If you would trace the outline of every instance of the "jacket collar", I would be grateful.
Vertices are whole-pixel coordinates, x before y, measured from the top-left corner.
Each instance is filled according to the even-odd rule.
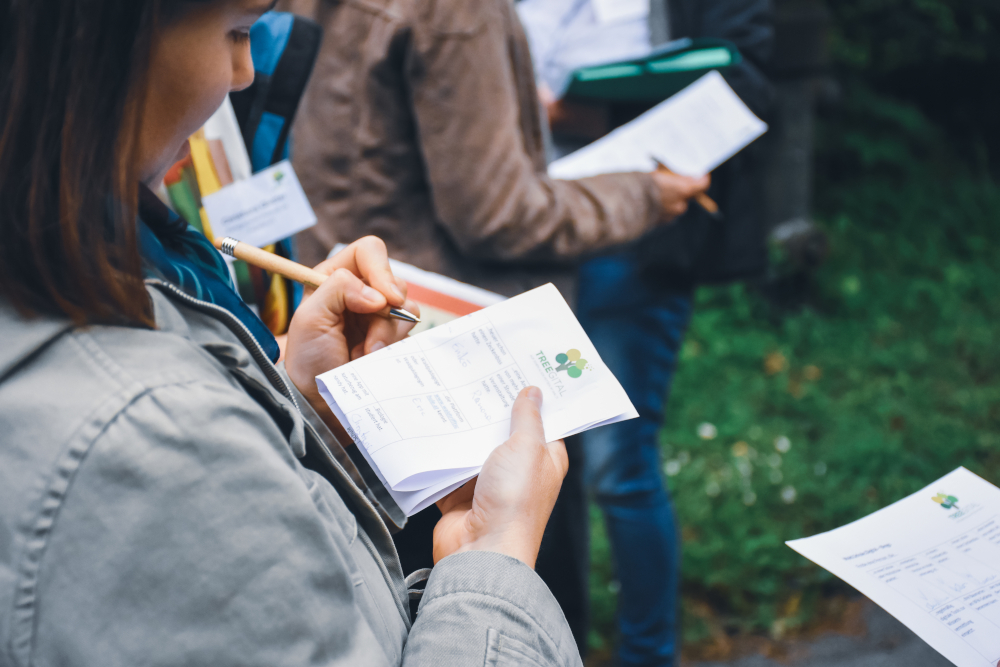
[[[74,328],[74,324],[66,318],[47,315],[39,315],[26,319],[4,299],[0,299],[0,381],[4,380],[15,368],[60,336]],[[169,216],[169,211],[147,187],[140,186],[140,199],[143,210],[153,212],[149,216],[151,226],[161,233],[172,234],[185,231],[186,223],[179,223]]]
[[[6,300],[0,300],[0,364],[0,381],[4,380],[15,368],[54,340],[73,328],[73,323],[65,319],[41,315],[28,319],[24,318]]]

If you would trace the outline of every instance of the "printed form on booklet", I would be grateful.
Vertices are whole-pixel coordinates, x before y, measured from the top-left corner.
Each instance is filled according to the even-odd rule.
[[[961,467],[922,490],[854,523],[813,537],[787,542],[793,549],[838,576],[885,609],[953,663],[961,667],[997,667],[1000,663],[1000,489]]]
[[[605,365],[559,291],[550,284],[488,307],[406,339],[317,377],[318,389],[401,508],[411,516],[476,476],[490,453],[509,438],[512,405],[520,390],[536,385],[544,395],[541,414],[548,443],[602,425],[639,416],[620,384]]]
[[[591,144],[552,163],[548,170],[549,176],[559,179],[575,179],[617,172],[649,172],[656,169],[655,158],[679,175],[699,177],[709,173],[766,132],[769,127],[750,111],[717,71],[712,71],[636,119]]]

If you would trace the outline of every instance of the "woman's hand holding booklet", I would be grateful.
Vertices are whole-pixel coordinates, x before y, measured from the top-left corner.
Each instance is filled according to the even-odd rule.
[[[543,399],[542,392],[537,387],[529,387],[520,393],[513,406],[510,438],[489,456],[478,477],[436,503],[443,514],[434,531],[434,562],[457,552],[478,550],[493,551],[512,556],[533,567],[544,531],[568,468],[566,449],[562,440],[546,444],[540,411]]]
[[[420,312],[416,304],[406,300],[406,283],[393,276],[383,242],[371,237],[358,241],[315,268],[330,277],[308,296],[293,318],[288,339],[286,367],[292,381],[331,427],[346,429],[401,508],[410,515],[437,501],[444,516],[435,531],[435,560],[460,551],[487,550],[507,554],[533,566],[540,540],[568,466],[562,437],[637,415],[617,380],[609,372],[558,291],[551,284],[406,339],[413,324],[377,315],[387,304]]]

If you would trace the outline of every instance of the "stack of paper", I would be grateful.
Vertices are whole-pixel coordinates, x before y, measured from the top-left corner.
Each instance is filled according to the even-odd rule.
[[[599,426],[639,416],[623,389],[605,365],[558,290],[550,284],[406,339],[317,377],[320,392],[399,505],[408,514],[414,514],[476,476],[490,453],[509,438],[512,403],[523,387],[539,386],[544,396],[542,412],[546,441],[553,441]]]
[[[552,163],[549,167],[549,176],[560,179],[575,179],[615,172],[654,171],[657,159],[678,174],[699,177],[709,173],[767,131],[767,125],[753,114],[732,90],[718,72],[713,71],[636,119],[586,147]]]

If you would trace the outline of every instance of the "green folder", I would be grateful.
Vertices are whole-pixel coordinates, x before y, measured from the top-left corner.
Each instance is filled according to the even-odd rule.
[[[167,187],[170,198],[176,212],[186,221],[200,231],[202,231],[199,210],[195,197],[191,191],[188,183],[183,179]]]
[[[742,57],[735,45],[725,40],[701,38],[697,39],[684,38],[663,45],[644,58],[581,68],[575,72],[565,94],[567,98],[598,100],[621,102],[659,102],[678,92],[711,70],[723,71],[741,62]]]

